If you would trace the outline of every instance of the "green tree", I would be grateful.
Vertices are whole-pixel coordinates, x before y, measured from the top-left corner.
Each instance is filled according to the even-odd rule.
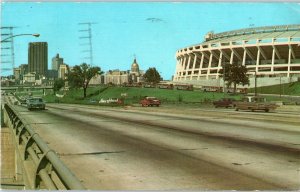
[[[233,83],[234,87],[234,93],[236,93],[236,89],[237,85],[242,84],[243,86],[245,85],[249,85],[249,78],[247,75],[247,70],[246,66],[237,64],[238,63],[232,63],[234,64],[225,65],[225,68],[223,64],[221,72],[222,73],[224,77],[224,72],[225,74],[225,82],[227,82],[227,87],[230,87]]]
[[[65,83],[63,79],[60,78],[54,81],[53,89],[55,95],[57,91],[59,91],[63,86],[64,88]]]
[[[145,73],[143,77],[144,77],[145,81],[146,82],[156,84],[160,82],[161,78],[159,73],[154,66],[153,68],[149,68]]]
[[[93,67],[85,63],[80,64],[82,65],[77,65],[73,67],[73,69],[69,72],[67,76],[69,85],[72,88],[81,88],[82,86],[84,93],[84,99],[86,96],[86,91],[88,87],[90,81],[95,75],[99,74],[99,75],[103,74],[103,73],[100,68],[101,67]]]

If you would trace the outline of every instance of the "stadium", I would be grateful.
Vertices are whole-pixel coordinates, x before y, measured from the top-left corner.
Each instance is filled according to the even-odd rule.
[[[176,71],[173,78],[174,83],[192,84],[196,87],[211,86],[222,87],[224,83],[220,72],[222,65],[226,65],[236,63],[247,67],[250,80],[250,85],[244,87],[254,87],[255,76],[257,80],[257,86],[263,86],[300,81],[300,25],[282,25],[280,26],[274,26],[251,28],[237,30],[219,33],[210,32],[206,34],[204,42],[181,49],[176,52],[176,56],[177,62],[176,67]]]

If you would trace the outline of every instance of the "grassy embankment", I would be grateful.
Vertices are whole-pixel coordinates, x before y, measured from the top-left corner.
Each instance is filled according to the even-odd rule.
[[[187,104],[196,105],[211,104],[211,101],[217,100],[225,96],[223,93],[215,93],[203,92],[199,90],[192,91],[176,90],[172,90],[153,88],[145,88],[123,87],[106,87],[101,86],[88,88],[87,93],[87,97],[83,100],[83,90],[79,89],[75,90],[75,89],[68,91],[63,98],[58,98],[52,93],[47,94],[44,98],[47,102],[73,103],[88,104],[92,104],[97,103],[101,98],[105,99],[112,98],[122,98],[121,94],[127,93],[127,97],[123,97],[125,106],[126,105],[138,104],[140,99],[146,96],[153,96],[158,98],[165,104]],[[235,96],[227,96],[229,97],[240,98],[242,95],[237,95]],[[58,93],[62,95],[62,92]]]
[[[257,88],[257,93],[260,94],[273,94],[278,95],[277,97],[275,96],[268,96],[267,98],[268,100],[277,101],[284,101],[288,102],[299,101],[299,98],[290,98],[284,97],[284,95],[293,96],[300,96],[300,82],[292,82],[294,83],[289,83],[285,84],[277,85],[270,86],[260,87]],[[254,93],[254,88],[253,88],[249,90],[250,92]],[[281,94],[282,96],[281,98],[280,96]]]
[[[99,86],[88,88],[87,93],[87,97],[83,98],[83,89],[72,89],[66,92],[58,92],[58,94],[65,94],[64,98],[59,98],[54,95],[52,91],[47,90],[44,96],[42,91],[32,91],[33,96],[43,96],[46,102],[51,103],[66,103],[89,104],[98,104],[98,102],[101,98],[105,99],[112,98],[122,98],[121,94],[127,93],[127,97],[123,97],[125,106],[126,105],[138,104],[140,99],[146,96],[154,96],[158,98],[165,104],[174,104],[179,105],[183,104],[192,106],[205,105],[211,105],[211,101],[217,100],[225,96],[221,93],[203,92],[199,90],[190,91],[176,90],[172,90],[153,88],[144,88],[122,87],[114,87]],[[257,88],[258,94],[275,94],[280,95],[280,93],[283,95],[300,95],[300,82],[294,82],[296,83],[285,84],[265,87],[261,87]],[[294,101],[292,99],[281,97],[268,96],[267,99],[270,101]],[[226,95],[226,97],[232,97],[238,99],[242,97],[242,95],[230,96],[232,95]],[[20,96],[29,94],[28,92],[22,92],[17,94]],[[250,89],[249,92],[254,92],[254,89]]]

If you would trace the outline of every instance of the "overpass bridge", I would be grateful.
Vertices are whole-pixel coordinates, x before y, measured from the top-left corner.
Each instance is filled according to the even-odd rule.
[[[1,143],[6,145],[1,147],[1,159],[2,169],[4,167],[8,168],[7,170],[6,178],[1,177],[1,189],[19,189],[34,190],[38,189],[55,190],[84,190],[85,188],[81,183],[69,169],[60,159],[54,151],[48,147],[48,146],[43,140],[21,116],[18,112],[14,110],[12,103],[13,103],[15,98],[10,96],[2,98],[1,113],[1,133],[5,135],[1,135]],[[8,155],[5,159],[2,157]],[[3,153],[8,153],[4,155]]]
[[[44,91],[46,89],[53,89],[53,86],[1,86],[1,91],[16,91],[21,89],[26,90],[38,89],[38,90],[42,89]]]

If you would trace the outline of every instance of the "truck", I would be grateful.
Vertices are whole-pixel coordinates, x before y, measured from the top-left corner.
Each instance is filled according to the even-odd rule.
[[[251,96],[243,98],[241,101],[234,102],[236,111],[241,110],[252,110],[250,111],[262,110],[266,112],[269,112],[270,110],[274,110],[279,106],[271,102],[267,102],[266,99],[266,98],[258,96]]]

